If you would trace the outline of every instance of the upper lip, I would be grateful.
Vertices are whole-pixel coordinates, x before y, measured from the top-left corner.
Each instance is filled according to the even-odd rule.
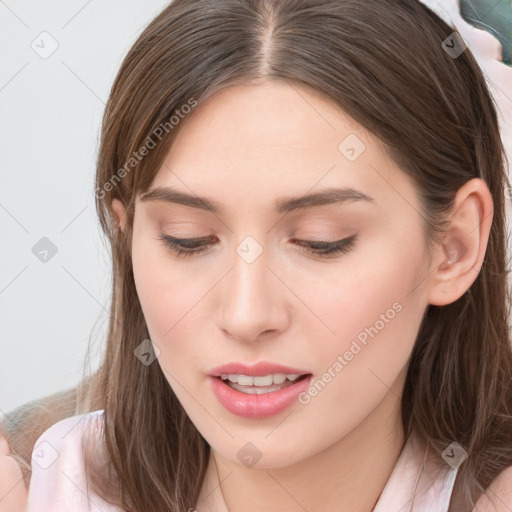
[[[302,369],[294,368],[271,362],[262,361],[252,365],[250,365],[238,362],[232,362],[213,368],[209,374],[210,376],[219,377],[223,374],[233,374],[251,376],[264,376],[277,373],[290,374],[295,374],[302,375],[311,373]]]

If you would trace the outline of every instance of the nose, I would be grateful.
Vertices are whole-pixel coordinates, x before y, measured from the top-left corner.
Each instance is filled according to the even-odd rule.
[[[220,299],[218,315],[218,325],[227,337],[242,342],[251,342],[275,337],[286,329],[289,315],[286,287],[280,279],[276,276],[277,272],[268,266],[269,261],[264,250],[253,262],[237,253],[233,260],[233,267],[223,281],[220,291]]]

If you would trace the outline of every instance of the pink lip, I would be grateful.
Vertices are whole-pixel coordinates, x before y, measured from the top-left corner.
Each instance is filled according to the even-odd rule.
[[[210,371],[209,375],[215,377],[219,377],[223,374],[234,374],[252,376],[263,376],[276,373],[295,374],[302,375],[312,373],[306,370],[288,367],[279,364],[263,361],[253,365],[248,365],[241,363],[233,362],[214,368]]]
[[[261,419],[276,415],[288,408],[293,402],[297,400],[298,395],[303,392],[309,387],[313,375],[309,375],[301,380],[285,388],[260,395],[243,393],[230,387],[219,377],[210,376],[209,379],[214,394],[221,404],[231,413],[243,417],[253,419]]]

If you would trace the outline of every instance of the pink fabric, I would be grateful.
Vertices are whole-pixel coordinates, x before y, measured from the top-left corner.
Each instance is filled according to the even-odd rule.
[[[103,411],[99,410],[85,415],[74,416],[61,421],[53,425],[42,434],[35,443],[32,455],[32,473],[28,495],[28,502],[26,512],[119,512],[123,512],[119,508],[108,504],[94,493],[87,493],[87,485],[80,443],[85,428],[94,428],[100,436],[100,430],[103,420]]]
[[[35,444],[32,456],[32,474],[28,496],[27,512],[105,512],[124,512],[120,509],[108,504],[94,493],[87,493],[87,485],[80,443],[85,428],[92,428],[100,437],[103,420],[103,410],[98,410],[85,415],[71,417],[54,424],[39,437]],[[392,511],[411,512],[430,511],[447,512],[457,470],[447,465],[447,469],[432,485],[428,485],[429,479],[419,480],[412,508],[411,500],[416,479],[423,462],[424,451],[417,448],[413,440],[409,440],[404,447],[373,512],[388,512]]]
[[[403,512],[420,512],[427,511],[444,512],[448,511],[454,483],[458,472],[458,468],[453,468],[447,464],[445,469],[434,479],[426,467],[422,470],[424,461],[425,451],[418,446],[413,437],[404,446],[393,471],[373,511],[378,512],[398,511]]]

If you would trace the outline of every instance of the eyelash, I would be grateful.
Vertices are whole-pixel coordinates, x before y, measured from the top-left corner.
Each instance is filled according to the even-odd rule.
[[[324,258],[336,256],[343,253],[347,253],[352,249],[358,235],[354,235],[350,237],[333,242],[317,241],[299,241],[305,245],[296,244],[305,252]],[[189,256],[204,252],[210,244],[202,244],[194,248],[189,247],[204,241],[204,238],[199,238],[181,239],[172,237],[165,235],[161,235],[160,239],[166,247],[171,249],[178,256]]]

